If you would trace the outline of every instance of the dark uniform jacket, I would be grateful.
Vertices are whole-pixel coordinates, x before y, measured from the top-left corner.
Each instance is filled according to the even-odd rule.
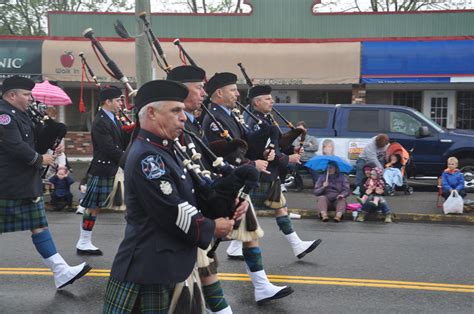
[[[214,221],[204,217],[196,207],[193,183],[191,178],[180,161],[176,157],[173,150],[172,141],[162,139],[145,130],[140,130],[130,149],[125,166],[125,199],[127,210],[125,237],[120,245],[112,267],[111,276],[117,280],[147,285],[152,284],[176,283],[182,281],[188,277],[195,266],[198,247],[206,249],[209,245],[214,234],[215,225]]]
[[[117,121],[118,125],[117,125],[109,118],[105,112],[101,109],[97,113],[93,123],[91,133],[93,148],[93,159],[89,168],[88,173],[94,176],[106,177],[110,177],[115,175],[118,169],[120,159],[127,146],[128,136],[121,128],[121,123]]]
[[[33,124],[26,113],[19,110],[3,100],[0,100],[0,124],[4,130],[3,138],[0,142],[0,199],[23,199],[34,198],[43,195],[41,179],[41,173],[43,157],[35,151],[35,137]]]
[[[262,173],[260,180],[262,182],[273,182],[280,174],[280,169],[288,167],[289,157],[281,152],[279,147],[278,138],[274,138],[275,150],[275,159],[268,164],[267,169],[271,174]],[[261,120],[264,125],[268,126],[272,126],[273,124],[271,120],[271,117],[258,111],[253,111],[254,115]],[[259,126],[256,121],[249,117],[247,117],[246,123],[253,132],[258,132],[262,126]]]
[[[237,121],[233,114],[229,115],[221,106],[213,103],[211,103],[210,112],[214,115],[216,119],[221,125],[225,129],[229,131],[229,134],[232,138],[246,140],[246,131],[242,125]],[[203,128],[206,136],[209,142],[211,142],[224,139],[220,136],[221,132],[211,118],[206,114],[203,121]]]

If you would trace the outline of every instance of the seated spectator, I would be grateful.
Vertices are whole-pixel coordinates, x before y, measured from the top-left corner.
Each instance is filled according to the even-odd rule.
[[[363,168],[365,164],[370,163],[374,164],[376,168],[377,167],[383,169],[382,163],[385,157],[385,153],[389,143],[389,137],[385,134],[378,134],[377,136],[373,137],[363,150],[356,162],[356,188],[353,193],[357,195],[361,195],[360,190],[361,183],[364,177]]]
[[[398,154],[393,154],[389,156],[389,162],[385,163],[385,168],[383,172],[383,179],[385,180],[387,189],[387,194],[392,195],[395,190],[395,186],[403,186],[403,176],[401,170],[403,166],[402,161],[401,163],[402,157]]]
[[[453,190],[457,190],[458,194],[463,198],[466,196],[465,187],[464,176],[461,171],[457,168],[458,166],[458,159],[455,157],[449,157],[447,163],[447,169],[443,173],[441,177],[442,195],[446,200],[450,195]]]
[[[51,205],[53,205],[55,211],[62,210],[65,206],[72,207],[72,200],[73,196],[70,190],[70,186],[75,182],[72,178],[68,176],[68,171],[66,167],[59,167],[55,175],[49,178],[49,182],[53,185],[54,190],[51,194]]]
[[[327,212],[330,207],[334,207],[336,211],[334,219],[335,222],[340,222],[345,211],[347,204],[345,198],[350,195],[350,185],[347,176],[339,172],[337,166],[333,163],[329,163],[326,173],[319,176],[314,188],[314,193],[317,197],[317,210],[323,222],[328,222],[328,217]]]
[[[385,223],[392,223],[392,217],[391,212],[388,206],[386,201],[378,202],[378,205],[371,202],[366,202],[363,204],[356,221],[360,222],[364,222],[367,214],[372,211],[381,211],[385,216]],[[365,176],[362,180],[360,185],[358,187],[362,195],[365,195],[367,191],[365,185],[366,182],[369,178],[371,174],[373,168],[375,168],[373,164],[368,164],[363,167],[363,172]],[[384,192],[383,188],[377,187],[374,192],[380,195],[382,195]]]
[[[365,181],[364,186],[365,193],[359,198],[359,196],[357,199],[362,205],[369,201],[372,205],[377,206],[381,203],[385,202],[385,199],[383,198],[383,194],[385,186],[385,182],[382,178],[382,170],[379,168],[372,168],[369,175]]]
[[[313,170],[304,167],[304,163],[313,157],[318,149],[317,139],[313,136],[306,134],[305,139],[303,145],[303,152],[301,152],[301,156],[300,160],[301,164],[291,164],[292,171],[294,175],[295,181],[295,187],[298,192],[304,189],[303,180],[299,172],[301,170],[306,169],[312,174],[313,180],[313,188],[316,182],[314,178]],[[307,131],[306,125],[304,121],[300,121],[296,124],[296,128],[303,129],[306,133]],[[296,149],[300,148],[300,144],[301,136],[293,141],[293,145]]]

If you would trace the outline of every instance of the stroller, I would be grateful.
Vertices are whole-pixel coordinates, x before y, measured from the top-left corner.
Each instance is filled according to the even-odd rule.
[[[413,194],[413,188],[408,185],[407,167],[412,163],[410,154],[401,144],[397,142],[393,142],[387,149],[386,154],[388,160],[390,160],[390,156],[394,155],[398,155],[398,158],[401,165],[400,170],[402,178],[401,186],[395,184],[392,186],[386,185],[387,194],[391,196],[395,195],[395,190],[400,190],[404,191],[405,195]]]

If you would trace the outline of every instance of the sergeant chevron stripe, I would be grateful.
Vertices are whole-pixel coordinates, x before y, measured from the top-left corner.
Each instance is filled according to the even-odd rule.
[[[189,202],[185,202],[178,205],[178,214],[176,222],[176,225],[186,233],[189,231],[192,216],[193,216],[198,213],[197,209],[193,206],[188,203]]]

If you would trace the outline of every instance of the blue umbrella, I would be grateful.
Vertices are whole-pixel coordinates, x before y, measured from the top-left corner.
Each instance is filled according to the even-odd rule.
[[[306,162],[304,166],[316,171],[324,171],[327,169],[329,161],[330,162],[335,163],[340,172],[349,173],[352,171],[352,165],[348,163],[348,162],[337,156],[331,155],[324,155],[320,156],[315,156]]]

